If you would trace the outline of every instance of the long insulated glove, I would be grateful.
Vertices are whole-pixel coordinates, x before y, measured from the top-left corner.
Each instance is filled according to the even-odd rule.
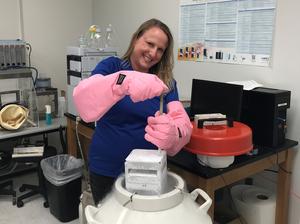
[[[174,101],[167,104],[168,113],[162,115],[158,112],[156,112],[155,117],[148,117],[148,124],[145,129],[146,133],[145,135],[145,139],[160,148],[166,151],[168,155],[173,156],[177,153],[189,142],[192,131],[192,126],[189,118],[184,109],[182,105],[179,101]]]
[[[112,106],[126,95],[129,95],[133,102],[137,102],[152,98],[168,91],[167,87],[156,75],[132,71],[120,71],[118,72],[104,76],[99,74],[91,76],[90,78],[82,80],[74,89],[73,94],[74,103],[81,118],[86,122],[91,122],[99,120]]]

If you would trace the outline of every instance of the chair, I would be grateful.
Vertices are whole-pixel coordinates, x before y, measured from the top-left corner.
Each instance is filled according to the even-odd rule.
[[[44,153],[42,157],[37,157],[39,158],[33,157],[26,157],[26,161],[31,162],[36,162],[38,165],[37,171],[38,175],[38,185],[24,184],[19,188],[19,191],[22,192],[29,190],[30,191],[23,194],[18,197],[17,196],[16,203],[17,207],[19,208],[24,206],[24,204],[23,200],[35,195],[40,194],[44,197],[45,201],[43,205],[45,207],[49,207],[48,200],[46,192],[44,175],[40,166],[40,161],[44,158],[45,158],[56,155],[57,153],[56,148],[51,146],[45,146]],[[22,158],[22,161],[24,161],[24,158]]]
[[[0,153],[0,179],[3,177],[15,167],[13,161],[12,163],[11,157],[9,153],[1,152]],[[14,189],[13,181],[11,180],[0,181],[0,195],[11,195],[12,197],[12,204],[15,205],[16,203],[16,192]]]
[[[12,197],[12,204],[15,205],[16,203],[16,192],[13,187],[14,185],[13,186],[13,181],[11,180],[10,180],[0,183],[0,195],[11,195]]]

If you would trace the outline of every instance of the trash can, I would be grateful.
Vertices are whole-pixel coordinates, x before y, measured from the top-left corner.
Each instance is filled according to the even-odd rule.
[[[83,161],[72,156],[67,154],[62,154],[43,159],[41,162],[41,167],[43,171],[45,178],[46,191],[47,193],[50,212],[53,215],[62,222],[68,222],[75,219],[79,217],[78,208],[80,202],[81,188],[81,182]]]

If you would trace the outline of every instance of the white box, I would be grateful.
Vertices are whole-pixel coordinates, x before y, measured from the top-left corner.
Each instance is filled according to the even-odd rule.
[[[31,153],[43,153],[44,151],[44,146],[18,146],[13,148],[13,153],[16,154]]]
[[[69,61],[70,65],[70,70],[73,71],[77,72],[81,72],[82,68],[81,67],[81,61],[77,61],[71,60]]]
[[[167,180],[167,157],[165,151],[153,150],[138,149],[134,149],[129,155],[126,159],[125,166],[125,186],[128,191],[143,195],[158,195],[163,193],[166,188]]]
[[[211,119],[220,118],[226,119],[226,115],[219,113],[212,113],[208,114],[195,114],[194,117],[194,121],[197,128],[198,124],[198,121],[201,120],[207,120]],[[227,123],[227,121],[225,120],[223,121],[205,121],[203,124],[203,126],[212,125],[226,125]]]
[[[44,150],[44,146],[20,146],[18,147],[14,147],[13,150],[12,158],[25,157],[42,157],[43,155]]]

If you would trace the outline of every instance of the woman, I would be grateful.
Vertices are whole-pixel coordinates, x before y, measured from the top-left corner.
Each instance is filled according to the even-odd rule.
[[[122,58],[110,57],[100,62],[92,72],[93,76],[80,82],[73,92],[75,104],[81,117],[87,122],[98,121],[90,147],[89,156],[90,183],[95,204],[98,204],[111,188],[115,180],[124,170],[125,159],[133,149],[154,149],[158,147],[164,150],[170,155],[175,155],[189,140],[192,128],[188,117],[182,105],[178,100],[178,96],[176,84],[172,74],[173,64],[173,38],[169,29],[165,24],[156,19],[150,19],[142,24],[133,35],[128,50]],[[163,114],[159,114],[160,97],[163,93]]]

